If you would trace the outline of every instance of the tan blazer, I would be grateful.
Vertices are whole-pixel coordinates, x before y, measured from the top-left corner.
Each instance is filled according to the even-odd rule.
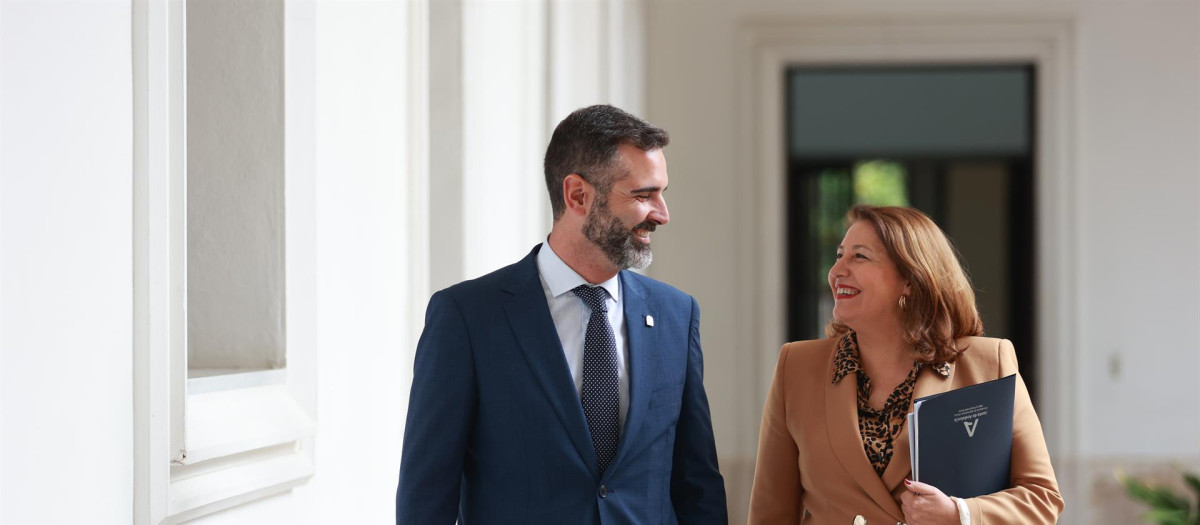
[[[750,524],[851,524],[856,515],[863,515],[871,525],[890,525],[905,520],[898,500],[904,489],[903,480],[911,475],[907,428],[895,439],[893,456],[882,477],[877,475],[864,452],[857,420],[857,382],[850,379],[832,383],[836,339],[788,343],[782,349],[764,410],[749,519]],[[966,499],[973,525],[1054,523],[1064,507],[1040,425],[1021,376],[1016,381],[1010,489],[985,496]],[[915,385],[914,399],[1002,377],[1018,372],[1015,352],[1010,341],[972,336],[961,341],[969,346],[951,367],[950,377],[940,376],[929,367],[923,367]]]

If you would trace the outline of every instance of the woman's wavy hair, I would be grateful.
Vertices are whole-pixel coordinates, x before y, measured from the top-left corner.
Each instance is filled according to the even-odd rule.
[[[982,335],[983,327],[977,309],[972,285],[958,258],[957,252],[942,230],[926,215],[914,209],[902,207],[856,205],[846,215],[846,227],[861,221],[872,225],[902,277],[909,283],[910,289],[902,314],[906,341],[914,346],[923,361],[933,363],[951,362],[963,351],[956,346],[956,340],[963,337]],[[826,334],[832,338],[840,337],[851,329],[835,319],[826,326]]]

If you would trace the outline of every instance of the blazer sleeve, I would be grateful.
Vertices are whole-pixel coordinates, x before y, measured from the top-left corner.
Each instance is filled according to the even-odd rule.
[[[465,321],[453,298],[443,290],[433,296],[428,305],[424,329],[417,346],[396,498],[396,524],[454,524],[457,518],[463,469],[477,407],[473,359]]]
[[[748,524],[783,524],[798,523],[802,517],[802,499],[803,493],[798,466],[798,448],[788,429],[785,392],[787,380],[786,374],[789,345],[785,345],[781,350],[774,376],[763,411],[758,452],[750,505]]]
[[[708,400],[703,385],[703,361],[700,342],[699,325],[699,306],[692,297],[687,357],[687,367],[674,447],[670,493],[672,505],[679,524],[723,524],[728,522],[728,515],[724,482],[719,470]]]
[[[1010,469],[1010,488],[1000,492],[965,500],[971,513],[973,525],[1020,524],[1055,524],[1064,507],[1064,502],[1060,494],[1038,416],[1035,411],[1025,384],[1018,373],[1014,400],[1012,459]],[[999,350],[999,377],[1004,377],[1018,372],[1015,351],[1010,341],[1001,339]]]

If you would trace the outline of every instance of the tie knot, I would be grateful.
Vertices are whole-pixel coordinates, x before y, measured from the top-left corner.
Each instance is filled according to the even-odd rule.
[[[586,285],[580,285],[572,290],[585,304],[595,312],[607,312],[607,307],[606,300],[608,296],[607,290],[602,287],[593,287]]]

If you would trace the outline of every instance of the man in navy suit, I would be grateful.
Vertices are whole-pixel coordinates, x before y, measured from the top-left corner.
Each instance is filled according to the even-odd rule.
[[[523,261],[435,293],[428,304],[425,327],[417,349],[397,495],[397,524],[603,524],[727,523],[725,490],[718,466],[707,398],[704,390],[698,305],[692,297],[670,286],[626,270],[646,267],[651,261],[650,234],[670,220],[663,196],[668,180],[663,149],[669,141],[667,132],[612,106],[600,105],[576,110],[557,126],[547,150],[544,169],[555,221],[546,243],[536,246]]]

